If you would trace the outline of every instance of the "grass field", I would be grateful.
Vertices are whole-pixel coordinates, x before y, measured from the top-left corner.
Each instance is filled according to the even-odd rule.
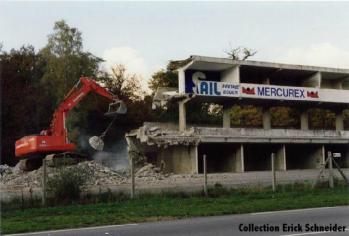
[[[226,190],[219,187],[210,190],[210,197],[202,197],[202,193],[190,194],[179,193],[175,194],[142,195],[132,200],[123,198],[119,200],[114,199],[105,203],[85,204],[75,204],[71,205],[42,208],[19,209],[15,210],[5,207],[2,211],[2,216],[1,229],[2,233],[15,233],[67,228],[71,228],[92,226],[114,224],[122,224],[134,222],[154,221],[161,220],[200,216],[206,216],[255,212],[301,208],[349,205],[349,192],[347,187],[338,187],[334,189],[321,188],[312,190],[312,189],[300,187],[296,188],[282,188],[281,191],[274,194],[269,189],[249,190],[244,189],[236,190]]]

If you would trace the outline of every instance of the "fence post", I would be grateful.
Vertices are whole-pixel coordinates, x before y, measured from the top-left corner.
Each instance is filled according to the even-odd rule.
[[[272,153],[271,156],[271,161],[272,177],[272,189],[274,193],[276,190],[276,180],[275,165],[275,153]]]
[[[23,188],[21,188],[21,204],[23,210],[24,208],[24,197]]]
[[[131,199],[133,199],[135,194],[135,180],[134,165],[134,159],[132,154],[130,155],[131,161]]]
[[[45,206],[46,206],[46,192],[47,192],[46,188],[47,182],[47,177],[46,160],[45,158],[42,160],[43,168],[42,185],[42,205]]]
[[[332,154],[329,150],[328,154],[329,162],[329,187],[332,188],[334,187],[333,170]]]
[[[203,156],[203,163],[204,179],[204,191],[206,198],[208,195],[207,180],[207,157],[205,153]]]

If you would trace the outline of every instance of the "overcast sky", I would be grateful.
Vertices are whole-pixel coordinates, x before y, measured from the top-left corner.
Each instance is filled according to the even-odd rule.
[[[83,33],[84,49],[106,60],[106,69],[115,63],[122,63],[126,65],[130,72],[140,74],[147,80],[154,71],[164,67],[169,60],[176,59],[184,59],[192,55],[201,55],[222,57],[226,56],[224,50],[229,48],[229,43],[234,47],[242,45],[259,51],[253,59],[289,63],[349,68],[349,3],[297,3],[261,3],[245,3],[241,2],[231,3],[201,3],[197,2],[189,3],[161,3],[157,2],[145,3],[94,2],[57,2],[53,3],[37,2],[0,2],[0,40],[3,44],[5,49],[18,48],[24,44],[32,44],[37,50],[47,43],[47,35],[52,32],[54,22],[63,18],[71,26],[77,27]]]

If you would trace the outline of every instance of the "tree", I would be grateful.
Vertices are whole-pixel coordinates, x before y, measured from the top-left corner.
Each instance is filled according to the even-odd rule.
[[[78,80],[80,76],[86,76],[95,77],[99,71],[99,65],[103,60],[88,52],[83,52],[83,45],[81,33],[77,28],[71,27],[63,20],[62,20],[55,23],[54,28],[54,32],[48,36],[48,42],[45,48],[41,50],[41,53],[47,62],[45,73],[42,79],[42,83],[46,88],[47,95],[51,96],[56,105],[62,100],[64,96]]]
[[[228,56],[230,58],[234,60],[246,60],[251,57],[255,55],[257,52],[258,51],[249,48],[240,46],[236,48],[232,48],[231,44],[230,47],[227,51],[226,49],[225,52]]]
[[[231,109],[230,111],[231,125],[237,127],[241,127],[239,126],[246,127],[261,127],[262,125],[262,113],[261,109],[255,106],[249,105],[239,106],[241,105],[234,105]]]
[[[0,75],[2,92],[1,96],[2,124],[1,163],[15,164],[14,151],[14,145],[16,140],[26,135],[37,134],[42,130],[49,127],[54,109],[78,80],[81,75],[95,78],[105,73],[99,70],[99,63],[103,60],[83,50],[81,33],[75,28],[70,27],[63,21],[55,22],[54,32],[50,34],[47,45],[37,53],[32,46],[23,47],[18,50],[13,50],[9,53],[0,50]],[[75,142],[91,133],[102,133],[110,120],[102,116],[107,109],[107,103],[97,96],[90,95],[80,103],[78,107],[69,112],[67,123],[70,140]],[[139,91],[140,86],[134,75],[128,76],[125,69],[120,66],[114,69],[110,79],[115,87],[111,86],[117,94],[127,101],[131,101],[128,105],[130,113],[127,119],[120,123],[130,125],[139,124],[150,116],[151,108],[151,100],[148,96],[143,101],[143,94]]]
[[[315,108],[309,111],[309,118],[310,128],[315,129],[334,129],[335,127],[335,113],[330,111],[331,110]]]
[[[54,28],[54,32],[48,36],[48,43],[46,47],[52,54],[58,57],[62,57],[68,55],[80,55],[82,52],[82,48],[83,48],[81,32],[77,28],[71,27],[63,20],[55,22]]]
[[[177,69],[172,65],[175,63],[171,62],[167,65],[167,66],[166,70],[163,69],[156,72],[152,75],[152,77],[149,82],[149,87],[152,91],[154,94],[158,88],[161,87],[173,87],[177,88],[178,86],[178,73],[173,69]]]
[[[124,101],[128,107],[128,111],[125,117],[119,119],[119,123],[125,126],[130,127],[134,127],[142,124],[146,120],[151,119],[151,103],[152,101],[150,97],[146,95],[145,91],[142,90],[140,82],[140,78],[133,74],[128,74],[125,66],[121,64],[117,64],[112,68],[110,73],[105,72],[101,74],[97,79],[114,94],[118,96],[118,98]]]
[[[47,110],[47,113],[52,114],[54,110],[64,98],[69,91],[77,82],[81,76],[87,76],[93,78],[99,74],[99,65],[103,60],[90,53],[83,50],[82,34],[77,28],[71,27],[63,20],[54,23],[53,33],[49,34],[47,45],[39,52],[46,61],[45,72],[41,79],[42,88],[47,100],[51,101],[50,106]],[[89,115],[95,108],[97,102],[93,102],[93,97],[89,96],[81,102],[81,105],[69,112],[69,115],[66,122],[69,130],[72,131],[71,134],[77,134],[69,137],[75,141],[80,133],[87,129]]]
[[[104,72],[103,75],[98,77],[98,80],[102,82],[112,93],[116,95],[122,100],[141,100],[144,95],[144,91],[142,91],[140,83],[140,79],[134,74],[128,74],[125,66],[121,64],[118,64],[111,68],[111,73]]]
[[[345,130],[349,129],[349,110],[347,109],[343,111],[344,121],[344,129],[347,129]]]
[[[55,203],[64,203],[73,202],[79,200],[81,196],[82,191],[86,188],[87,184],[93,179],[94,171],[86,166],[72,165],[74,166],[62,166],[52,175],[54,176],[49,176],[47,182],[48,192],[52,197]]]
[[[40,79],[44,70],[44,60],[37,54],[32,46],[23,46],[18,50],[12,49],[9,53],[1,51],[0,58],[1,63],[0,68],[0,76],[2,93],[1,94],[1,109],[2,113],[1,142],[1,163],[15,164],[16,160],[14,157],[14,148],[15,140],[25,135],[36,133],[39,131],[46,118],[42,111],[48,103],[44,99],[40,86]]]
[[[271,107],[270,109],[271,119],[271,123],[272,123],[274,127],[289,127],[296,128],[300,126],[300,120],[299,116],[300,116],[299,112],[295,109],[290,107],[279,106],[277,107]]]

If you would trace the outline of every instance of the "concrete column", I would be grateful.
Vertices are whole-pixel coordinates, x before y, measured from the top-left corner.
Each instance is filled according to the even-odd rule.
[[[321,147],[321,154],[322,158],[321,156],[322,160],[321,158],[321,164],[324,164],[326,160],[326,152],[325,147],[323,144]]]
[[[198,149],[198,145],[195,145],[194,153],[195,159],[195,174],[198,174],[199,172],[199,162]]]
[[[276,170],[281,170],[286,171],[286,148],[284,144],[277,150],[276,154],[275,165]]]
[[[341,131],[344,130],[344,120],[343,111],[341,110],[342,111],[337,111],[336,114],[336,120],[335,124],[336,128],[337,131]]]
[[[235,144],[233,148],[227,156],[227,159],[225,163],[223,164],[225,165],[223,169],[226,172],[237,172],[239,173],[244,172],[244,154],[243,145],[241,144],[240,143],[237,147]]]
[[[301,129],[304,130],[308,130],[309,128],[309,117],[308,110],[302,110],[301,113],[300,117]]]
[[[157,159],[157,165],[163,167],[163,171],[167,173],[190,174],[194,174],[198,172],[197,147],[196,145],[189,146],[179,145],[174,146],[170,146],[167,148],[160,148],[158,152]]]
[[[344,159],[342,163],[343,163],[343,167],[345,168],[349,168],[349,150],[347,150],[343,152],[342,156],[343,156],[342,158]]]
[[[185,103],[184,101],[181,101],[177,104],[179,104],[179,131],[185,131],[186,129],[186,108]]]
[[[225,105],[223,105],[223,128],[230,128],[231,121],[230,116],[230,114],[231,106]]]
[[[349,90],[349,77],[346,78],[341,81],[341,86],[342,88],[341,89]]]
[[[323,145],[320,146],[315,148],[307,154],[306,152],[305,155],[309,155],[305,164],[305,167],[309,169],[313,169],[314,168],[318,169],[321,168],[321,164],[322,164],[325,157],[324,149]]]
[[[239,83],[240,83],[240,77],[239,66],[234,66],[234,67],[227,69],[221,72],[221,82]]]
[[[241,145],[237,148],[236,153],[235,171],[238,172],[244,172],[244,148],[243,144],[239,144]]]
[[[181,68],[179,68],[178,71],[178,87],[179,93],[185,93],[185,70]]]
[[[263,108],[263,129],[271,129],[271,119],[270,112],[269,108]]]
[[[321,82],[321,73],[319,72],[317,72],[315,73],[309,77],[304,80],[302,84],[303,87],[318,87],[319,89]]]
[[[179,131],[185,131],[186,129],[186,105],[185,105],[191,98],[192,97],[188,97],[183,100],[178,102],[179,106]]]
[[[334,80],[333,87],[335,89],[343,89],[342,82],[342,80],[340,79],[335,81]]]

